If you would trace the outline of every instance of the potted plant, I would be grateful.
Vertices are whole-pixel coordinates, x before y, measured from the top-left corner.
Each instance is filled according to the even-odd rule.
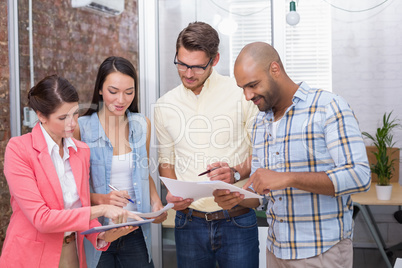
[[[392,158],[392,155],[395,151],[392,153],[389,152],[390,150],[395,144],[392,133],[393,129],[400,126],[397,119],[395,118],[391,120],[392,111],[388,114],[384,112],[383,119],[383,125],[377,129],[375,136],[373,136],[366,132],[362,132],[363,135],[373,141],[375,148],[376,146],[377,151],[370,152],[375,155],[376,163],[372,163],[370,167],[372,172],[378,176],[378,180],[376,186],[377,194],[377,198],[381,200],[388,200],[391,198],[392,186],[390,183],[390,179],[392,178],[393,172],[395,168],[394,166],[395,158]],[[386,191],[383,195],[382,191]]]

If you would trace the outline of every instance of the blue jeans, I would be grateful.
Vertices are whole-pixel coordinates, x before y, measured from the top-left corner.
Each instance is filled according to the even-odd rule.
[[[202,218],[192,216],[192,208],[187,215],[177,210],[175,221],[175,234],[177,261],[179,268],[215,268],[217,262],[220,268],[231,268],[235,267],[250,268],[258,268],[259,264],[259,246],[257,221],[255,213],[252,209],[248,213],[232,218],[228,217],[222,220],[208,221]]]
[[[132,232],[113,241],[107,251],[102,252],[97,268],[112,268],[117,267],[124,268],[128,267],[149,268],[154,267],[153,262],[148,263],[148,255],[146,246],[142,231],[140,226],[140,228]]]

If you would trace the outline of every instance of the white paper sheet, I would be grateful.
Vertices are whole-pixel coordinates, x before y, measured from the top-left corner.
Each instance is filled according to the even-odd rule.
[[[222,181],[212,181],[192,182],[180,181],[164,177],[160,177],[160,178],[171,193],[174,196],[185,198],[192,198],[195,200],[206,197],[213,197],[213,191],[217,189],[227,189],[233,192],[238,192],[245,195],[245,199],[250,198],[262,198],[264,197],[246,190],[224,182]]]
[[[402,258],[397,258],[395,264],[394,263],[394,268],[402,268]]]
[[[141,217],[147,218],[151,218],[156,217],[160,215],[164,212],[168,210],[174,206],[174,204],[170,203],[168,203],[165,207],[160,210],[155,212],[143,213],[136,211],[130,211],[133,213]]]
[[[120,227],[127,226],[139,226],[145,224],[150,223],[155,220],[153,219],[148,219],[150,220],[136,221],[129,221],[125,223],[115,224],[108,225],[96,227],[84,231],[80,233],[84,235],[86,234],[97,233]]]

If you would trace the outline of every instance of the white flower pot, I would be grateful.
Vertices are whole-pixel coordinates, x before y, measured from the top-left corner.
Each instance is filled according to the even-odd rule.
[[[380,200],[390,200],[391,198],[392,189],[392,185],[382,186],[375,184],[376,188],[377,198]]]

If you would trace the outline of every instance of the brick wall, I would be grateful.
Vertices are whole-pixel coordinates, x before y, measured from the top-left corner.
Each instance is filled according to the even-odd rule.
[[[88,103],[91,99],[94,84],[98,67],[105,58],[112,55],[125,57],[131,61],[134,65],[138,67],[138,27],[137,0],[125,0],[125,10],[121,15],[114,17],[108,17],[71,7],[71,1],[59,0],[42,0],[33,2],[33,44],[34,66],[34,84],[46,76],[56,73],[66,78],[76,87],[79,92],[81,103]],[[0,140],[0,249],[3,242],[7,225],[11,212],[7,185],[3,173],[4,150],[10,136],[9,117],[9,101],[8,97],[9,85],[8,51],[7,36],[7,0],[0,0]],[[21,107],[27,106],[27,93],[30,87],[28,22],[28,0],[19,0],[19,31]],[[31,130],[23,126],[22,132],[25,133]]]
[[[10,127],[9,104],[9,71],[8,48],[7,14],[7,0],[0,0],[0,249],[2,246],[3,242],[10,214],[11,214],[11,209],[9,205],[9,194],[7,184],[5,180],[3,172],[4,158],[4,150],[10,136]]]
[[[127,57],[136,67],[138,62],[138,30],[137,1],[125,0],[125,10],[121,15],[114,17],[107,17],[76,8],[71,7],[70,1],[58,0],[43,0],[41,1],[33,1],[33,34],[35,83],[47,75],[57,73],[68,79],[79,91],[81,103],[85,103],[90,101],[98,67],[105,58],[112,55]],[[22,104],[26,103],[26,92],[30,89],[29,70],[28,26],[28,0],[19,0],[20,32],[21,78]]]

